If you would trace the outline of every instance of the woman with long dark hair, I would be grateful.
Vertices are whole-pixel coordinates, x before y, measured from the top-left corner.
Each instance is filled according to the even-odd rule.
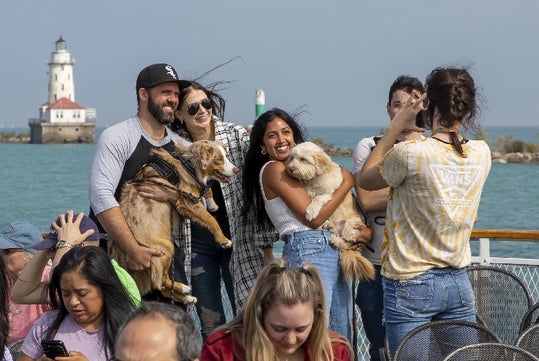
[[[312,220],[307,220],[305,214],[307,208],[311,202],[311,198],[299,180],[288,174],[286,166],[291,160],[290,153],[294,146],[305,140],[301,127],[291,115],[278,107],[265,112],[257,118],[251,131],[251,142],[246,158],[243,179],[245,198],[250,201],[245,203],[244,216],[253,213],[258,215],[258,223],[269,229],[275,227],[284,243],[282,258],[292,266],[299,267],[306,263],[316,266],[322,279],[327,302],[326,314],[329,318],[329,328],[352,340],[352,299],[350,287],[340,271],[339,251],[329,243],[331,232],[318,229],[333,213],[353,186],[353,180],[349,171],[343,169],[343,180],[330,201],[323,206],[318,216]]]
[[[114,340],[117,330],[128,316],[135,308],[134,304],[116,274],[108,256],[104,250],[98,247],[75,247],[65,254],[53,272],[49,287],[49,297],[53,310],[47,312],[39,318],[26,337],[19,357],[20,361],[37,360],[45,353],[41,345],[42,340],[58,339],[64,342],[70,356],[84,357],[91,361],[98,360],[106,361],[114,358]]]

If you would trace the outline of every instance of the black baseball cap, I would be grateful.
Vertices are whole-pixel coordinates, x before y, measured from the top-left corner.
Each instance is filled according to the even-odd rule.
[[[191,85],[191,81],[183,80],[179,79],[178,73],[176,71],[171,65],[164,63],[158,63],[145,67],[139,74],[137,78],[136,85],[136,90],[143,88],[151,88],[157,85],[168,82],[176,82],[179,86],[180,90],[188,87]]]

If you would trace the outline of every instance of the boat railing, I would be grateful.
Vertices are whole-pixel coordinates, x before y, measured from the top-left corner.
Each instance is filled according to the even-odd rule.
[[[520,230],[498,229],[473,229],[471,236],[472,239],[477,239],[479,243],[479,252],[477,256],[472,256],[472,263],[487,265],[490,264],[503,264],[528,265],[539,266],[539,259],[523,258],[495,257],[491,257],[490,246],[491,239],[497,241],[504,240],[509,240],[517,242],[539,242],[539,230]]]
[[[539,302],[539,259],[529,258],[499,257],[495,257],[491,256],[491,243],[500,241],[519,242],[534,242],[539,249],[539,230],[519,230],[497,229],[473,229],[470,240],[472,242],[478,242],[478,250],[472,252],[472,264],[493,265],[512,271],[529,287],[533,303]],[[358,342],[356,346],[357,356],[356,360],[369,360],[368,346],[368,342],[363,329],[360,316],[358,319]],[[360,311],[356,307],[356,312]]]

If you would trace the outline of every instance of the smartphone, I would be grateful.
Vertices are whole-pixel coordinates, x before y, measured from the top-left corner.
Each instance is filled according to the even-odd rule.
[[[43,340],[42,339],[41,344],[44,350],[45,356],[46,356],[51,359],[53,359],[58,356],[69,356],[69,354],[62,340]]]
[[[426,116],[426,110],[421,110],[416,116],[416,122],[415,122],[417,127],[425,128],[426,124],[425,120]]]

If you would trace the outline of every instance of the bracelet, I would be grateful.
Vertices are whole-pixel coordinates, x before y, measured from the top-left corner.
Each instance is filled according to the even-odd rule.
[[[74,245],[64,240],[59,240],[61,241],[58,241],[55,247],[56,249],[65,248],[63,247],[73,248],[74,246]]]

